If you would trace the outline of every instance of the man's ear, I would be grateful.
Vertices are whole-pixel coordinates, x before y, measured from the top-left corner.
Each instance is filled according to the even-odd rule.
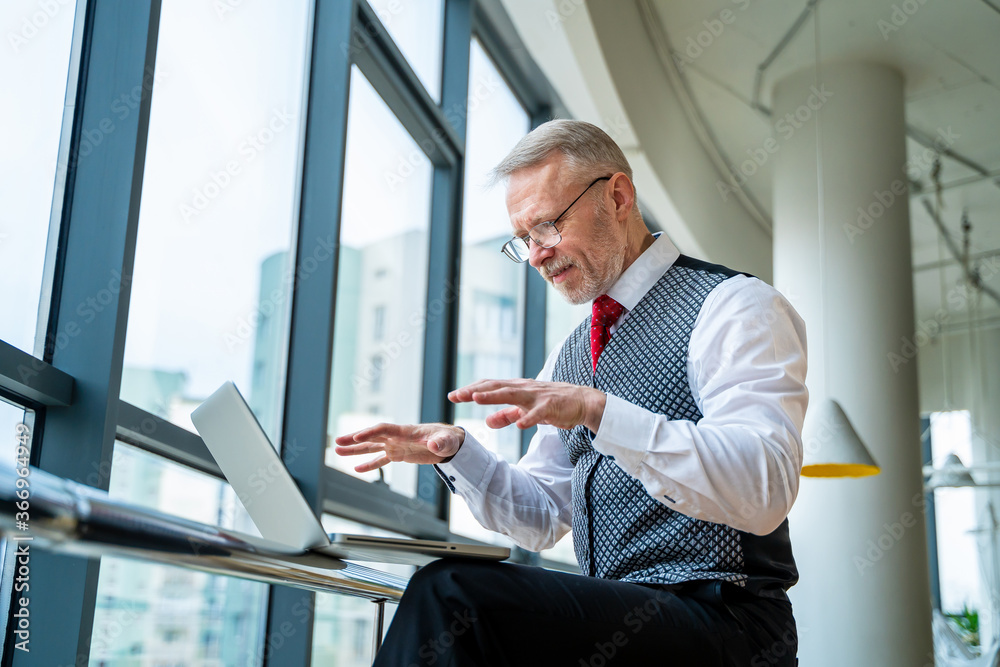
[[[617,172],[612,176],[611,180],[613,188],[612,195],[615,206],[615,219],[621,223],[627,220],[635,204],[635,189],[633,184],[626,174],[622,172]]]

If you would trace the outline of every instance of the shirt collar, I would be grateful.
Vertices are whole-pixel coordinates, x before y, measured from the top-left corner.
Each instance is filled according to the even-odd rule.
[[[629,311],[633,310],[641,299],[675,262],[679,256],[679,251],[664,233],[658,231],[654,243],[641,254],[623,273],[615,284],[608,290],[607,294]]]

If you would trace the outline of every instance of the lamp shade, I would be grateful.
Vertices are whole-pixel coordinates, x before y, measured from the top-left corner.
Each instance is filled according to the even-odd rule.
[[[942,487],[964,487],[977,485],[969,470],[955,453],[950,453],[941,467],[933,470],[926,485],[927,490]]]
[[[869,451],[862,442],[839,403],[831,399],[826,399],[808,411],[803,430],[804,459],[801,475],[808,477],[863,477],[877,474],[881,471]]]

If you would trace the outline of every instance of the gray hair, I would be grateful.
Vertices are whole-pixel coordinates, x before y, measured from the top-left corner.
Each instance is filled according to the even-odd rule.
[[[523,169],[533,167],[545,161],[555,152],[561,153],[573,178],[581,181],[622,171],[631,181],[633,177],[632,170],[622,150],[608,134],[595,125],[580,120],[555,119],[542,124],[522,138],[509,153],[490,173],[488,181],[490,186],[507,182],[513,173]]]

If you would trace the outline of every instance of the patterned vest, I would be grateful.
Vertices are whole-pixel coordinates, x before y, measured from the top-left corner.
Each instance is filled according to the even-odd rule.
[[[724,525],[688,517],[651,497],[641,483],[591,446],[593,434],[583,425],[559,432],[574,468],[572,480],[572,527],[576,557],[584,575],[627,581],[668,584],[705,579],[730,581],[762,596],[785,598],[784,591],[798,579],[791,552],[787,520],[768,536],[758,536]],[[558,355],[552,380],[594,387],[673,420],[699,421],[702,416],[692,395],[687,376],[688,347],[694,323],[706,297],[721,281],[738,274],[730,269],[681,256],[640,301],[611,338],[593,375],[589,339],[590,317],[571,334]]]

